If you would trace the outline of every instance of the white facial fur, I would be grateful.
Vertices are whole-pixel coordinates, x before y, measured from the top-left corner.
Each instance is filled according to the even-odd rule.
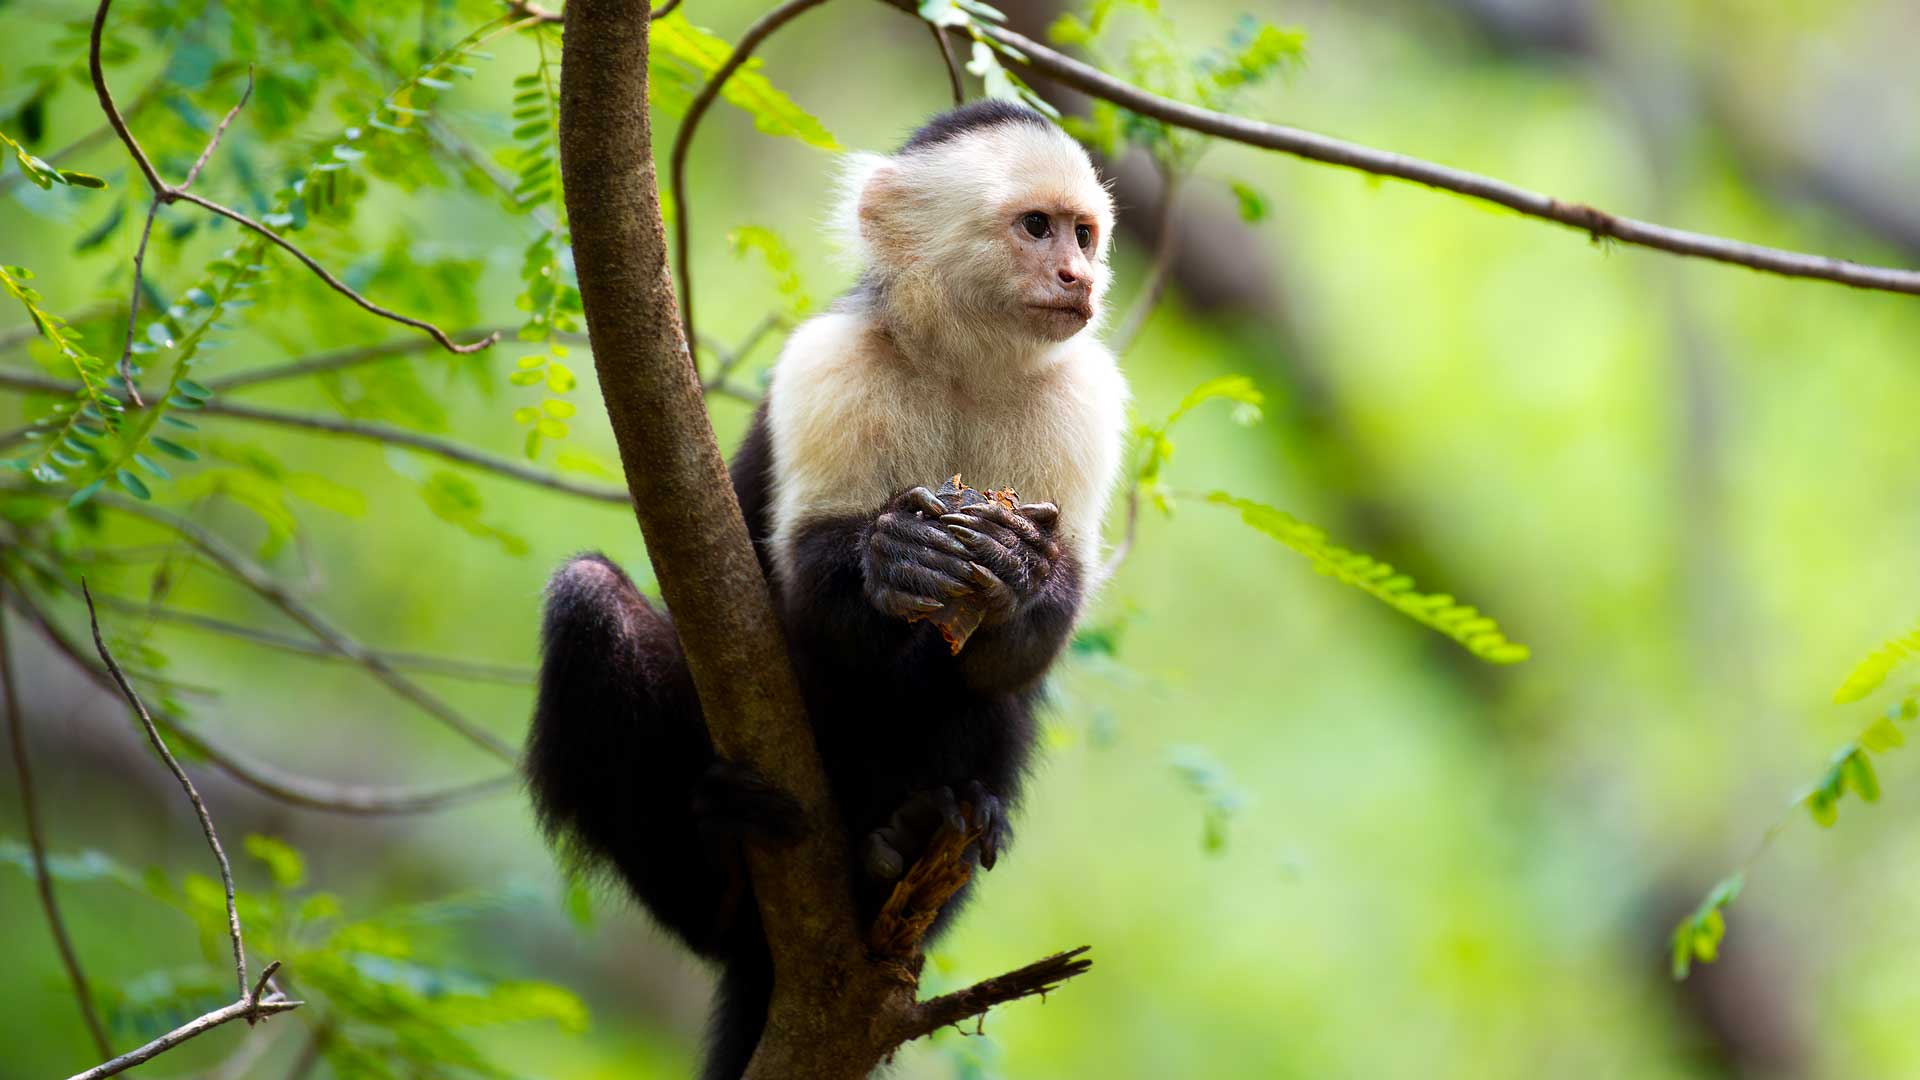
[[[1113,215],[1111,199],[1083,149],[1056,127],[1006,122],[895,157],[866,156],[854,164],[844,227],[884,300],[884,317],[909,353],[942,353],[954,348],[1012,358],[1073,336],[1097,319],[1107,282],[1106,262]],[[1036,239],[1022,224],[1028,214],[1046,214],[1050,236]],[[1083,225],[1090,235],[1087,249],[1078,248],[1075,233]],[[949,357],[921,356],[936,363]]]
[[[772,373],[767,412],[774,459],[773,548],[777,578],[790,575],[793,534],[819,516],[873,512],[898,491],[918,484],[932,487],[957,472],[975,488],[1014,487],[1023,501],[1052,501],[1060,507],[1060,536],[1079,559],[1088,596],[1098,584],[1101,525],[1121,459],[1128,391],[1114,359],[1086,327],[1098,321],[1113,213],[1110,199],[1082,148],[1055,128],[1007,122],[899,156],[864,155],[851,171],[842,228],[866,267],[869,287],[840,309],[812,320],[793,333]],[[1048,215],[1049,238],[1034,238],[1022,222],[1033,211]],[[1084,251],[1072,233],[1082,223],[1092,231]],[[1079,307],[1087,316],[1035,306]]]

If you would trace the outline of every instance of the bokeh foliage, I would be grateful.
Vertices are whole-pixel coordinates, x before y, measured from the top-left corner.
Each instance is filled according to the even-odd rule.
[[[1182,198],[1251,231],[1253,260],[1222,247],[1229,272],[1267,281],[1267,303],[1220,311],[1175,287],[1126,359],[1140,418],[1132,469],[1146,503],[1136,544],[1067,662],[1015,855],[992,875],[928,978],[958,984],[1068,942],[1095,941],[1101,965],[1069,991],[903,1054],[907,1076],[1423,1075],[1729,1076],[1764,1052],[1809,1075],[1900,1075],[1920,1068],[1910,1017],[1915,791],[1896,748],[1919,705],[1893,677],[1913,643],[1896,637],[1824,701],[1834,675],[1912,616],[1916,457],[1912,302],[1608,250],[1452,200],[1192,139],[1097,105],[1073,129],[1091,144],[1181,176]],[[499,768],[355,668],[166,622],[153,606],[288,631],[271,605],[123,503],[145,499],[218,530],[296,595],[376,646],[494,662],[506,684],[419,677],[508,742],[524,728],[537,593],[547,567],[585,545],[645,568],[628,515],[415,451],[208,414],[202,403],[232,401],[420,432],[586,482],[618,479],[581,341],[551,143],[554,37],[482,4],[119,2],[104,59],[124,110],[164,176],[181,177],[252,73],[253,95],[195,188],[273,223],[369,298],[446,327],[507,334],[472,357],[418,348],[231,224],[178,205],[159,214],[131,349],[158,406],[122,415],[115,380],[146,188],[110,137],[41,166],[100,122],[85,76],[85,4],[0,5],[0,131],[8,137],[0,236],[11,323],[0,365],[77,389],[0,395],[0,433],[40,425],[0,501],[0,569],[76,635],[75,575],[121,600],[108,639],[146,691],[181,723],[293,770],[374,785],[434,784]],[[1874,0],[1732,16],[1713,3],[1603,8],[1620,53],[1528,52],[1459,5],[1362,4],[1256,13],[1228,0],[1041,11],[1036,32],[1161,92],[1462,164],[1602,205],[1764,241],[1901,262],[1864,219],[1785,180],[1793,152],[1747,145],[1790,86],[1804,114],[1848,109],[1837,54],[1888,94],[1914,76]],[[249,944],[316,1005],[270,1024],[260,1075],[284,1075],[311,1041],[335,1075],[684,1075],[705,978],[619,903],[562,883],[513,796],[393,821],[289,811],[197,762],[219,823],[253,855],[240,865]],[[945,100],[945,77],[923,27],[882,7],[842,0],[793,25],[732,86],[693,156],[689,205],[708,372],[773,311],[786,323],[843,287],[847,274],[815,232],[842,146],[885,147]],[[16,618],[10,620],[74,933],[120,1039],[150,1034],[223,999],[223,941],[194,828],[126,720]],[[89,1054],[24,873],[0,873],[0,952],[22,960],[0,993],[0,1076],[65,1075]],[[758,4],[694,0],[656,27],[653,81],[660,146]],[[1495,668],[1349,587],[1399,580],[1497,610],[1498,630],[1447,602],[1430,616],[1492,660],[1510,632],[1533,648],[1527,664]],[[222,378],[340,349],[404,350],[310,375],[222,390]],[[1853,134],[1893,160],[1920,161],[1920,131],[1896,116]],[[245,1048],[233,1030],[150,1071],[182,1076]],[[1668,131],[1649,136],[1624,100],[1672,81]],[[972,51],[974,85],[1024,93],[990,48]],[[1150,268],[1150,251],[1122,238],[1120,308]],[[714,398],[723,441],[738,437],[748,406]],[[923,14],[964,27],[982,5],[927,3]],[[737,370],[748,389],[773,354],[762,337]],[[20,835],[9,774],[0,836]]]

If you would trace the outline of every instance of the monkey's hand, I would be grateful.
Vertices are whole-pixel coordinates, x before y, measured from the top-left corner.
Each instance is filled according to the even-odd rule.
[[[977,590],[969,549],[939,523],[946,509],[934,492],[923,486],[909,489],[893,497],[875,518],[867,533],[863,554],[864,588],[867,601],[881,613],[898,618],[922,618],[941,609],[951,600]]]
[[[976,830],[980,835],[966,850],[967,857],[976,858],[982,868],[991,870],[1011,835],[1003,802],[977,781],[967,783],[957,796],[952,786],[918,791],[896,810],[887,823],[869,833],[863,855],[865,873],[878,882],[895,881],[923,855],[942,826],[964,833]]]
[[[1010,509],[992,501],[941,515],[938,520],[950,536],[963,544],[971,562],[968,569],[972,583],[986,604],[985,626],[999,625],[1011,620],[1040,593],[1062,552],[1055,536],[1059,513],[1054,503],[1026,504]]]

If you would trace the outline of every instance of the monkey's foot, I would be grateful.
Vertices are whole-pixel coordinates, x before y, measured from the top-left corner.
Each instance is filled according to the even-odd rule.
[[[917,792],[898,808],[887,823],[868,834],[863,861],[867,876],[878,881],[895,881],[928,850],[937,834],[944,828],[972,838],[965,853],[990,871],[1011,835],[1003,801],[976,781],[966,784],[958,797],[952,787],[945,786]]]

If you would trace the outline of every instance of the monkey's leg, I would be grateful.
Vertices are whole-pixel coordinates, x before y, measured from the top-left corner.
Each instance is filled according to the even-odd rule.
[[[577,556],[556,573],[548,588],[538,699],[525,757],[531,792],[543,827],[563,850],[585,867],[615,870],[659,922],[705,956],[737,955],[747,938],[759,948],[757,919],[740,852],[741,841],[790,837],[800,813],[792,800],[745,769],[715,760],[683,652],[670,621],[654,610],[616,565],[596,554]]]

